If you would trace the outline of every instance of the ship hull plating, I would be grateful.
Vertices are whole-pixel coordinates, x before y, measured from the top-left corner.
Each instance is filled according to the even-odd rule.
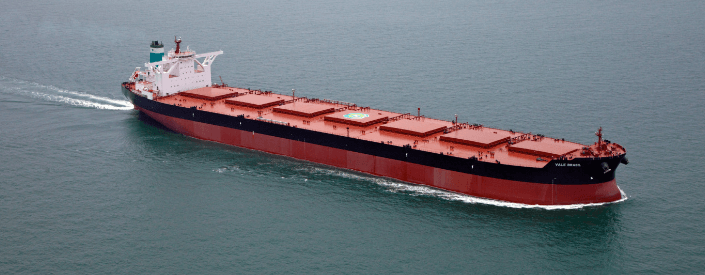
[[[265,152],[400,180],[478,197],[525,204],[560,205],[614,202],[622,198],[614,177],[616,168],[624,155],[605,158],[583,158],[559,161],[553,160],[542,168],[520,167],[440,155],[417,150],[367,141],[249,119],[165,104],[136,95],[123,85],[123,92],[137,109],[175,132],[196,138]],[[614,168],[606,172],[600,167],[603,162]]]

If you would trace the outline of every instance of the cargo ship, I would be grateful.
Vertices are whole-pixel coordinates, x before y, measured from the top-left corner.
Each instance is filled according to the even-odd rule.
[[[628,164],[624,147],[602,138],[602,128],[596,132],[597,142],[587,145],[530,133],[492,128],[480,124],[436,119],[416,113],[397,113],[334,100],[297,96],[295,90],[288,94],[232,87],[222,83],[212,83],[210,67],[221,51],[198,54],[189,48],[182,49],[178,38],[175,47],[165,54],[162,42],[152,41],[150,48],[150,62],[136,68],[127,81],[122,83],[122,91],[138,110],[175,132],[191,137],[337,167],[487,199],[532,205],[564,205],[606,203],[621,200],[623,195],[616,183],[615,172],[619,164]]]

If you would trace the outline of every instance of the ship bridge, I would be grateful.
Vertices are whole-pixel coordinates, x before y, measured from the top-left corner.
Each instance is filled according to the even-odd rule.
[[[182,92],[211,86],[211,65],[216,57],[224,52],[220,51],[198,54],[187,46],[187,49],[182,51],[180,46],[181,38],[175,38],[176,49],[170,50],[166,56],[161,55],[161,61],[154,61],[154,59],[150,59],[151,63],[145,63],[145,70],[141,71],[139,66],[128,80],[135,83],[135,89],[151,99],[172,95]]]

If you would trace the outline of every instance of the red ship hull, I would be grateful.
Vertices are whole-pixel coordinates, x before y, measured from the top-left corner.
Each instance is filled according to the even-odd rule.
[[[142,108],[136,104],[135,108],[177,133],[196,138],[265,152],[357,171],[379,176],[388,177],[404,181],[483,198],[533,205],[560,205],[614,202],[621,199],[622,195],[614,177],[601,183],[583,184],[550,184],[503,179],[471,174],[367,154],[258,133],[254,131],[247,131],[175,117]],[[125,91],[129,98],[134,102],[135,95]]]

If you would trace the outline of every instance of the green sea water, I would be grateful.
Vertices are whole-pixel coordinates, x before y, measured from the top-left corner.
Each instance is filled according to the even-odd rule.
[[[699,1],[319,1],[243,1],[99,2],[76,0],[58,2],[9,0],[0,7],[0,274],[277,274],[400,273],[423,274],[697,274],[705,271],[705,157],[705,2]],[[617,168],[617,182],[628,198],[620,203],[597,206],[547,208],[493,202],[331,167],[190,138],[171,132],[133,109],[120,92],[120,84],[149,59],[149,42],[161,40],[168,51],[176,34],[196,52],[225,51],[213,64],[213,80],[233,86],[286,93],[296,88],[297,95],[345,101],[402,113],[420,111],[426,116],[479,123],[498,128],[537,133],[587,144],[595,141],[594,131],[603,126],[606,138],[625,147],[631,163]]]

